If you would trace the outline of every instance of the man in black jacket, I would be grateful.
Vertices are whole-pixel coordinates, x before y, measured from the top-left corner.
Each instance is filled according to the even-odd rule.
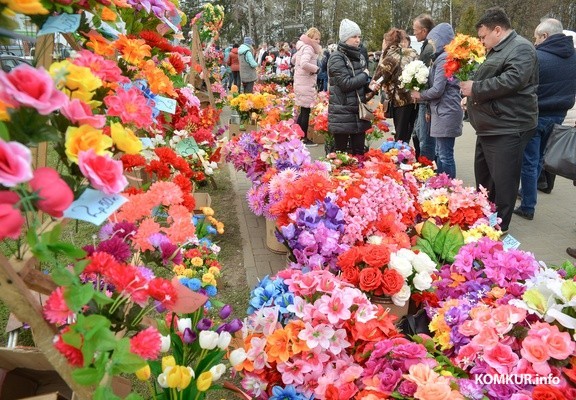
[[[487,10],[476,26],[479,38],[487,49],[486,59],[479,67],[474,76],[474,81],[468,80],[460,83],[462,93],[466,98],[470,122],[477,134],[474,169],[477,186],[486,188],[489,193],[489,200],[496,204],[498,215],[501,219],[500,228],[504,233],[508,231],[518,191],[524,148],[535,132],[537,124],[538,106],[536,93],[538,82],[538,63],[535,49],[532,43],[517,34],[511,27],[510,20],[502,8],[495,7]]]
[[[549,18],[542,21],[537,27],[534,34],[539,67],[538,106],[539,112],[536,134],[529,142],[524,152],[521,179],[521,205],[514,210],[514,214],[529,220],[533,220],[537,199],[537,189],[538,177],[542,169],[544,151],[549,137],[555,124],[562,124],[567,113],[575,104],[576,90],[576,54],[572,37],[564,35],[561,21]]]

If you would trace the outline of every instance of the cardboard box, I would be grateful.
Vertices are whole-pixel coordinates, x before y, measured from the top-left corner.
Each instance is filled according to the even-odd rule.
[[[199,208],[206,207],[211,207],[211,198],[209,194],[208,193],[200,192],[195,192],[193,195],[196,203],[194,212],[197,213],[202,213]]]
[[[50,400],[76,400],[73,392],[54,369],[42,352],[35,348],[28,347],[26,348],[0,348],[0,399],[13,400],[21,399]],[[113,377],[112,388],[117,395],[123,398],[131,392],[131,382],[127,379],[119,377]]]
[[[309,128],[308,132],[308,136],[312,142],[316,143],[317,144],[324,144],[325,142],[325,136],[317,132],[312,128]]]

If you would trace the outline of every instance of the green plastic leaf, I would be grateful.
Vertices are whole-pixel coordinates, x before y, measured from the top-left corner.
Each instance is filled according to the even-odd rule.
[[[94,314],[84,318],[82,322],[82,326],[84,330],[86,340],[92,339],[92,335],[96,332],[101,329],[107,329],[111,326],[111,322],[105,317],[101,315]]]
[[[416,244],[413,248],[414,250],[418,250],[428,255],[431,259],[437,263],[438,263],[438,259],[435,254],[431,245],[430,242],[425,239],[421,238],[418,238]]]
[[[78,349],[82,347],[83,340],[82,335],[74,331],[71,330],[62,334],[62,340],[67,344],[73,347]]]
[[[93,295],[95,291],[92,285],[80,285],[78,286],[68,286],[64,292],[64,297],[67,305],[73,312],[77,312],[92,299]]]
[[[97,305],[101,307],[113,303],[114,300],[107,296],[103,292],[97,291],[95,291],[93,298]]]
[[[143,400],[143,397],[140,395],[136,393],[131,393],[123,400]]]
[[[435,254],[439,255],[443,254],[444,250],[444,244],[446,240],[447,235],[449,231],[450,227],[448,223],[446,223],[440,230],[436,236],[433,243],[433,249]],[[443,256],[439,258],[443,259]]]
[[[133,373],[147,364],[142,358],[130,352],[130,342],[128,338],[122,338],[118,343],[116,349],[112,355],[113,367],[111,373],[116,376],[119,373]]]
[[[566,271],[566,275],[565,279],[573,279],[576,275],[576,267],[573,263],[569,261],[565,261],[560,268]]]
[[[115,349],[117,340],[113,332],[108,329],[100,329],[94,334],[92,339],[96,344],[96,350],[101,351],[109,351]]]
[[[48,249],[55,253],[59,253],[71,258],[80,258],[86,255],[85,251],[77,247],[70,243],[62,242],[52,243],[47,245]]]
[[[107,386],[99,386],[95,391],[92,398],[94,400],[120,400],[121,398],[115,395],[111,387]]]
[[[84,368],[80,368],[76,369],[71,373],[75,381],[82,385],[88,386],[98,384],[103,376],[97,369],[90,367],[86,367]]]
[[[61,266],[56,266],[51,272],[50,274],[53,280],[57,285],[61,286],[65,286],[67,287],[73,285],[77,278],[72,272],[65,268]]]
[[[8,129],[5,123],[1,121],[0,122],[0,139],[4,140],[5,141],[10,141],[10,137]]]
[[[90,260],[80,260],[75,263],[73,268],[74,272],[76,275],[80,275],[89,264],[90,262]],[[83,256],[80,257],[84,257],[84,254]]]
[[[459,226],[455,225],[450,228],[446,238],[440,258],[450,263],[454,262],[454,258],[458,253],[460,249],[464,244],[464,237],[461,230]]]
[[[440,231],[440,228],[439,228],[433,223],[429,221],[425,221],[422,228],[421,235],[424,239],[426,239],[432,243],[433,243],[437,235]]]

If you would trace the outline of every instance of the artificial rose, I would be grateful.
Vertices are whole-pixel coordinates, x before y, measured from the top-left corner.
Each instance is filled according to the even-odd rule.
[[[67,59],[62,61],[51,63],[49,70],[50,74],[55,77],[59,85],[66,94],[72,99],[78,99],[86,103],[93,108],[98,106],[102,103],[100,101],[92,100],[96,90],[102,86],[102,80],[93,74],[90,68],[74,64]]]
[[[419,253],[415,255],[414,259],[412,260],[412,264],[414,268],[417,272],[426,272],[430,274],[436,270],[436,264],[427,254],[423,252],[419,252]]]
[[[63,216],[63,211],[67,209],[74,200],[73,192],[66,183],[55,170],[47,167],[43,167],[34,171],[34,178],[28,183],[34,192],[38,192],[39,199],[36,206],[42,211],[54,217],[59,218]]]
[[[409,277],[414,271],[411,263],[409,259],[396,253],[392,253],[390,257],[389,267],[394,270],[398,271],[403,278]]]
[[[354,266],[350,267],[344,268],[342,268],[341,272],[341,276],[343,280],[352,284],[355,286],[359,286],[359,279],[360,271],[358,267]]]
[[[359,281],[359,286],[362,291],[369,292],[377,290],[381,286],[382,272],[377,268],[368,267],[360,270]]]
[[[500,343],[499,343],[494,346],[485,350],[483,355],[484,359],[488,365],[495,369],[499,373],[505,375],[511,373],[514,367],[518,362],[518,355],[513,352],[510,346]]]
[[[338,264],[341,268],[354,266],[361,258],[361,253],[358,247],[355,246],[350,248],[346,251],[338,256]]]
[[[80,169],[82,173],[89,181],[94,188],[103,192],[109,195],[121,193],[128,184],[126,177],[123,174],[123,166],[121,160],[115,160],[107,155],[101,156],[94,153],[93,149],[80,152],[78,163]]]
[[[412,281],[413,284],[415,288],[416,289],[420,291],[424,291],[428,289],[432,286],[432,278],[430,274],[426,272],[418,272],[414,277]]]
[[[43,67],[35,68],[25,63],[22,63],[8,73],[0,70],[0,99],[13,107],[18,108],[22,106],[34,108],[42,115],[47,115],[60,108],[68,101],[66,95],[57,89],[51,77]]]
[[[101,115],[94,115],[88,104],[78,99],[73,99],[73,100],[64,105],[61,109],[61,113],[74,124],[84,125],[89,125],[97,129],[103,128],[106,122],[105,116]]]
[[[406,284],[404,284],[400,291],[391,297],[392,298],[392,302],[397,306],[401,307],[405,305],[408,300],[410,299],[411,293],[410,287]]]
[[[549,385],[539,385],[534,388],[532,395],[532,399],[535,400],[568,400],[564,395],[561,390],[553,386]]]
[[[14,206],[19,202],[20,198],[16,193],[8,191],[0,191],[0,239],[3,240],[6,238],[16,239],[20,236],[21,230],[25,223],[25,220],[18,208]]]
[[[102,130],[96,129],[89,125],[82,125],[79,127],[69,127],[66,132],[66,141],[65,145],[67,158],[73,162],[77,163],[80,152],[93,149],[96,154],[103,155],[107,153],[107,149],[112,146],[113,142],[111,138],[103,134]]]
[[[563,360],[567,358],[574,353],[575,347],[575,343],[571,339],[569,332],[556,332],[554,331],[544,339],[544,340],[549,356],[558,360]]]
[[[30,150],[25,146],[17,142],[6,142],[0,139],[0,184],[1,184],[7,187],[12,187],[30,180],[33,176],[31,164],[32,158]]]
[[[111,136],[117,148],[122,151],[128,154],[139,154],[143,148],[142,143],[138,137],[134,134],[132,130],[125,128],[119,123],[112,123],[111,126]]]
[[[387,268],[382,274],[382,290],[385,295],[392,296],[396,294],[401,290],[405,283],[404,278],[396,270]]]
[[[362,260],[367,264],[372,267],[381,268],[385,266],[389,262],[390,258],[390,252],[386,245],[366,245],[363,249]]]

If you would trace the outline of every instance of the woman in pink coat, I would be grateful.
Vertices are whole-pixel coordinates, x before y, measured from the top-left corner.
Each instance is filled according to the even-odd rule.
[[[304,142],[307,146],[315,144],[306,136],[309,124],[309,119],[311,108],[315,100],[316,94],[316,85],[317,75],[319,68],[317,64],[318,57],[322,51],[320,44],[320,39],[321,35],[318,29],[313,27],[309,29],[306,33],[302,35],[296,45],[297,52],[293,55],[295,68],[294,73],[294,85],[295,101],[296,105],[300,107],[297,123],[301,128],[305,135]]]

